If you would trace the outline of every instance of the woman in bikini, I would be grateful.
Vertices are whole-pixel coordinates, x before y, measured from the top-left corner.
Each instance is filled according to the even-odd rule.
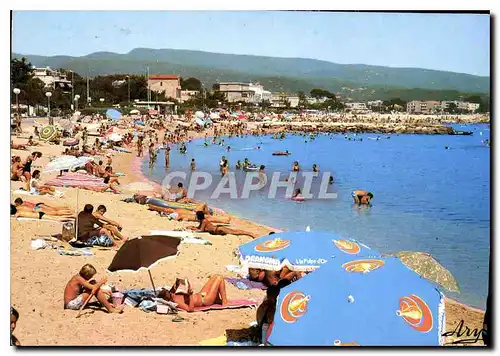
[[[202,204],[198,206],[193,210],[167,208],[155,206],[150,204],[148,209],[155,211],[166,214],[169,219],[179,221],[187,221],[194,222],[198,221],[196,214],[197,211],[202,211],[205,215],[205,219],[212,223],[216,223],[229,224],[232,218],[228,217],[216,217],[210,215],[208,206],[206,204]]]
[[[229,302],[226,295],[225,281],[223,277],[219,275],[213,275],[200,291],[199,293],[194,293],[190,287],[187,295],[185,294],[176,293],[177,285],[176,283],[170,290],[171,291],[163,290],[159,293],[158,297],[168,301],[172,301],[178,304],[179,308],[192,313],[196,307],[209,306],[217,304],[227,305]]]
[[[258,238],[259,235],[248,231],[237,229],[230,228],[222,226],[216,226],[205,218],[205,214],[201,211],[197,211],[196,214],[197,219],[200,223],[198,227],[187,227],[189,229],[201,232],[207,232],[213,235],[219,235],[223,236],[227,234],[240,235],[245,235],[249,236],[253,238]]]

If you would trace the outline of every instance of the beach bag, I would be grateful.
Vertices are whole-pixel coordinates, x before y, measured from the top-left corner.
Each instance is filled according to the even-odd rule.
[[[74,222],[64,222],[66,223],[62,224],[62,237],[63,241],[69,242],[70,240],[74,239],[76,235],[76,231]]]

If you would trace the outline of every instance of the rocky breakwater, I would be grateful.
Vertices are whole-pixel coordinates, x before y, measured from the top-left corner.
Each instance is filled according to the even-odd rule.
[[[410,123],[396,123],[392,124],[368,123],[330,123],[328,124],[306,124],[298,125],[291,124],[283,127],[290,131],[311,132],[346,133],[364,133],[387,134],[418,134],[441,135],[451,135],[455,134],[454,130],[450,127],[440,124],[428,124],[426,125]]]

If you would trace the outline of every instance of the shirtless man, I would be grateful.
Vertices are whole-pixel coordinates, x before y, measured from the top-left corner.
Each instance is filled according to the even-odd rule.
[[[121,233],[122,227],[119,223],[112,220],[104,216],[107,210],[105,206],[103,205],[99,205],[96,211],[93,213],[94,217],[98,219],[99,221],[104,223],[103,228],[108,230],[112,233],[112,237],[116,239],[115,236],[120,240],[125,241],[129,239],[122,234]]]
[[[188,229],[201,232],[207,232],[213,235],[221,235],[223,236],[227,234],[240,235],[245,235],[249,236],[253,238],[257,238],[260,236],[254,233],[243,230],[230,228],[221,226],[217,226],[213,225],[210,221],[205,218],[205,214],[201,211],[196,212],[197,219],[200,223],[198,227],[188,227]]]
[[[352,195],[355,204],[362,205],[362,204],[366,205],[370,205],[371,199],[373,198],[373,194],[370,192],[363,190],[353,190]]]

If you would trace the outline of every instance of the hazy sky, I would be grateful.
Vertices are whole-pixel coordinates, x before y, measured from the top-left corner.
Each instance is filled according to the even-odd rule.
[[[490,21],[489,15],[433,14],[325,13],[313,12],[256,12],[120,11],[15,11],[13,17],[12,48],[14,52],[24,54],[81,56],[98,51],[125,53],[137,47],[187,49],[226,53],[311,58],[346,64],[366,64],[399,67],[413,67],[443,70],[480,75],[489,75],[490,65]]]

